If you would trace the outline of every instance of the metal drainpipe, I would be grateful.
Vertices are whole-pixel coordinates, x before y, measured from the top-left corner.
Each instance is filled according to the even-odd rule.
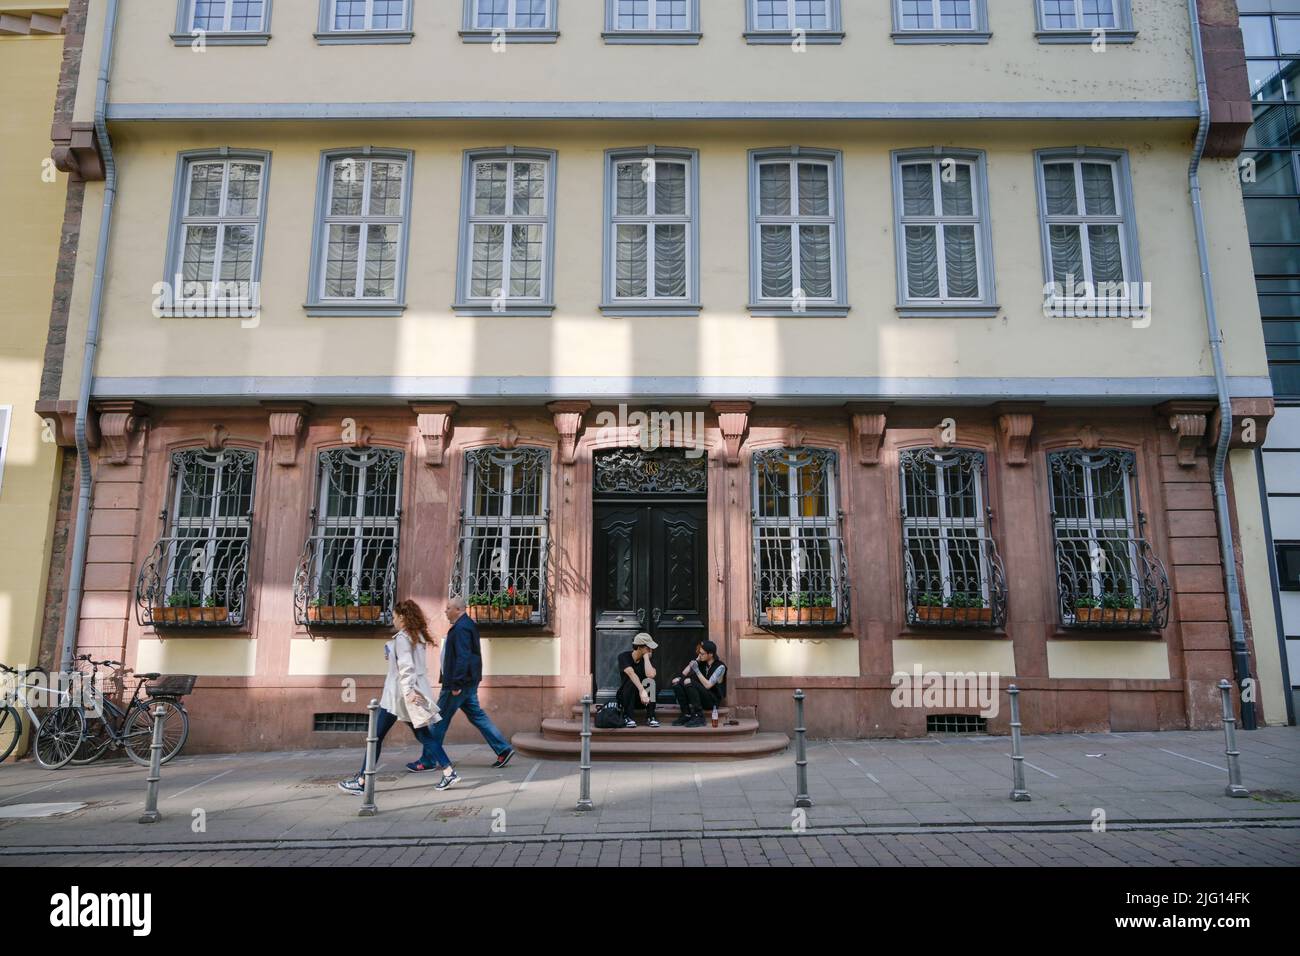
[[[1199,169],[1209,132],[1209,100],[1200,27],[1198,0],[1188,0],[1192,47],[1197,83],[1199,125],[1188,174],[1208,334],[1220,414],[1220,425],[1211,474],[1218,525],[1228,607],[1234,670],[1239,695],[1251,673],[1233,539],[1233,528],[1224,475],[1232,426],[1231,402],[1221,344],[1221,334],[1217,318],[1202,205]],[[1240,703],[1243,730],[1253,730],[1257,727],[1254,704],[1243,699]]]
[[[110,229],[117,185],[117,176],[106,120],[106,104],[119,0],[108,0],[97,82],[94,122],[105,169],[105,187],[84,350],[82,372],[74,426],[75,441],[78,455],[79,490],[75,520],[72,559],[60,659],[60,671],[70,671],[78,632],[84,578],[92,482],[91,465],[86,436],[86,428],[101,325],[102,299]]]

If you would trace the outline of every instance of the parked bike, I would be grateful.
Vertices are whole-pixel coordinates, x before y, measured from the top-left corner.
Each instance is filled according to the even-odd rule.
[[[24,711],[27,723],[34,730],[33,754],[38,764],[46,769],[58,769],[71,761],[81,745],[86,729],[86,718],[82,703],[72,691],[52,686],[47,673],[41,666],[19,670],[0,663],[0,760],[6,759],[13,751],[24,733]],[[58,701],[55,707],[37,708],[31,699],[39,694]],[[41,675],[42,680],[32,681],[33,675]]]
[[[136,674],[137,683],[129,701],[123,709],[106,696],[100,698],[98,671],[102,667],[115,669],[114,682],[121,685],[122,661],[94,660],[88,655],[79,655],[76,660],[91,665],[89,686],[92,699],[99,701],[99,713],[87,713],[84,734],[70,761],[77,766],[91,763],[110,749],[123,748],[130,759],[143,766],[150,765],[153,734],[154,711],[161,706],[163,710],[163,764],[179,754],[188,737],[189,717],[181,699],[193,690],[195,675],[162,675],[158,673]]]

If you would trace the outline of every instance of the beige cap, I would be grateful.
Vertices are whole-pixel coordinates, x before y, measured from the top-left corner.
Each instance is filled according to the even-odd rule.
[[[640,632],[633,639],[633,646],[645,646],[651,649],[656,649],[658,645],[647,632]]]

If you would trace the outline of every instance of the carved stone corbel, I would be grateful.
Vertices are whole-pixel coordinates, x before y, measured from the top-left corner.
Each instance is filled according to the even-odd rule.
[[[1100,431],[1091,424],[1085,424],[1078,430],[1078,435],[1082,448],[1087,451],[1097,451],[1101,446],[1102,437]]]
[[[1004,461],[1010,465],[1019,466],[1027,464],[1027,450],[1034,426],[1034,412],[1038,406],[1034,404],[1026,405],[1004,403],[997,406],[998,416],[998,429]]]
[[[459,406],[453,402],[445,403],[411,403],[411,407],[417,417],[417,426],[424,443],[426,466],[435,467],[443,464],[454,426],[453,417]]]
[[[217,452],[223,449],[229,437],[229,433],[225,426],[218,423],[210,425],[204,447],[209,451]]]
[[[552,413],[554,424],[559,436],[560,462],[567,466],[574,465],[576,458],[576,447],[578,435],[582,427],[583,416],[591,406],[590,402],[583,400],[550,402],[546,407]]]
[[[131,441],[135,433],[145,422],[148,410],[144,404],[130,400],[96,402],[99,424],[99,430],[103,446],[106,450],[105,462],[115,465],[127,464]]]
[[[724,459],[727,466],[735,466],[739,461],[739,453],[748,429],[749,416],[754,404],[748,401],[717,401],[710,404],[711,408],[717,416],[724,443]]]
[[[858,438],[860,463],[864,465],[874,465],[879,463],[880,451],[887,426],[887,417],[888,403],[851,403],[844,406],[851,415],[853,430]]]
[[[1169,428],[1177,434],[1175,457],[1180,467],[1194,467],[1198,450],[1207,431],[1209,413],[1215,409],[1214,403],[1206,402],[1170,401],[1158,406],[1157,411],[1162,417],[1167,417]]]
[[[270,413],[269,420],[273,460],[278,466],[293,467],[296,463],[300,436],[305,428],[307,416],[311,408],[309,403],[275,402],[263,403]]]
[[[806,428],[801,424],[797,423],[793,423],[785,429],[785,446],[792,449],[803,447],[807,432]]]

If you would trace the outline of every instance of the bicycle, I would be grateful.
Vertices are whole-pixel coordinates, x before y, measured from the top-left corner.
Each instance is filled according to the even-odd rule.
[[[5,760],[16,747],[24,732],[23,709],[27,715],[27,721],[34,730],[33,755],[39,765],[46,769],[58,769],[71,761],[79,748],[86,729],[86,721],[83,709],[71,691],[49,687],[48,673],[40,666],[19,670],[0,663],[0,675],[4,675],[4,686],[0,701],[0,760]],[[31,691],[54,695],[60,702],[43,716],[39,715],[31,700]],[[29,678],[37,674],[46,676],[44,682],[34,683]]]
[[[188,714],[180,698],[192,691],[195,677],[191,675],[170,675],[166,677],[157,673],[136,674],[137,682],[129,702],[124,709],[106,697],[98,697],[98,672],[101,667],[116,667],[115,682],[120,682],[120,673],[125,666],[118,660],[94,660],[88,655],[79,655],[76,660],[92,665],[89,679],[91,696],[99,702],[99,711],[89,716],[83,736],[70,761],[75,765],[89,764],[111,749],[123,748],[132,761],[143,766],[151,764],[154,708],[163,706],[163,764],[179,754],[188,738],[189,724]]]

